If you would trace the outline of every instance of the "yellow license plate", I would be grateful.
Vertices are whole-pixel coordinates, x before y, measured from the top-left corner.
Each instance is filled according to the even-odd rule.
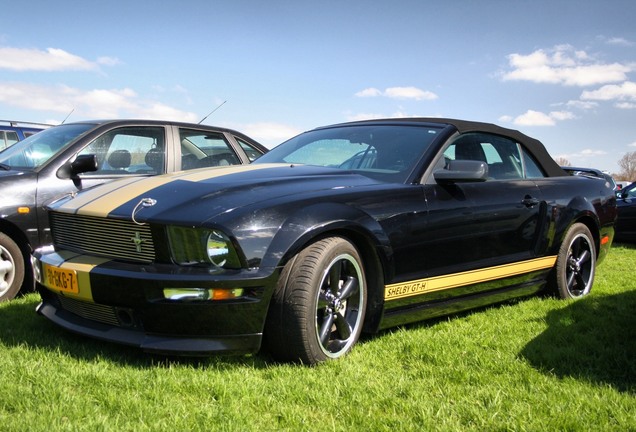
[[[75,270],[69,270],[44,264],[43,265],[44,286],[65,292],[77,294],[79,293],[77,274]]]

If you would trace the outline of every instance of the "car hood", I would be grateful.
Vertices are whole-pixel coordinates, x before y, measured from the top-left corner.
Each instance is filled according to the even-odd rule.
[[[12,168],[8,170],[2,169],[0,167],[0,180],[13,177],[20,176],[25,174],[25,171],[20,170],[16,170]]]
[[[130,219],[134,212],[136,222],[149,221],[163,223],[177,222],[198,224],[222,214],[228,214],[250,206],[260,208],[333,190],[338,192],[380,184],[372,179],[349,171],[313,166],[282,164],[252,164],[248,165],[195,170],[151,177],[126,179],[105,184],[78,194],[74,197],[64,197],[49,207],[61,212],[84,214],[88,216],[123,218]]]

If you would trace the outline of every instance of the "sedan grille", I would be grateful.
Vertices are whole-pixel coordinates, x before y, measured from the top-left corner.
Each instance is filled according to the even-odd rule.
[[[140,225],[130,221],[64,213],[50,212],[50,218],[52,235],[56,246],[86,254],[146,263],[152,262],[155,258],[155,249],[150,227],[146,225]]]

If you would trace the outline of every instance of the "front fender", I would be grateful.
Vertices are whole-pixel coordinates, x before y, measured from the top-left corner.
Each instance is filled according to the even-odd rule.
[[[356,239],[362,241],[366,240],[366,245],[357,244],[358,248],[369,245],[375,248],[374,252],[383,263],[389,262],[392,255],[392,251],[388,237],[378,222],[368,214],[358,209],[343,204],[333,203],[317,203],[299,209],[287,217],[275,234],[261,262],[261,267],[272,267],[283,266],[290,258],[301,250],[314,239],[332,233],[350,237],[353,243],[357,243]]]

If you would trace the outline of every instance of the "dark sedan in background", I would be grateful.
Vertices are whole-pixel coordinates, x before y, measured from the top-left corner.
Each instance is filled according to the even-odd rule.
[[[617,197],[618,215],[616,223],[616,241],[636,242],[636,182],[635,182],[616,192]]]
[[[51,241],[48,219],[43,207],[55,198],[122,177],[147,176],[197,168],[249,163],[267,150],[263,146],[237,131],[204,125],[145,120],[111,120],[70,123],[46,129],[0,152],[0,301],[12,299],[22,288],[32,290],[33,282],[29,256],[33,249]]]
[[[276,359],[313,364],[347,354],[361,334],[547,290],[568,299],[586,296],[592,288],[596,266],[608,253],[614,234],[616,196],[604,179],[568,175],[554,162],[540,142],[515,131],[483,123],[437,118],[412,118],[357,122],[317,128],[283,143],[248,166],[229,167],[123,180],[61,199],[50,207],[53,244],[34,252],[33,264],[42,300],[36,311],[56,324],[77,333],[161,353],[194,354],[256,352],[263,346]]]

